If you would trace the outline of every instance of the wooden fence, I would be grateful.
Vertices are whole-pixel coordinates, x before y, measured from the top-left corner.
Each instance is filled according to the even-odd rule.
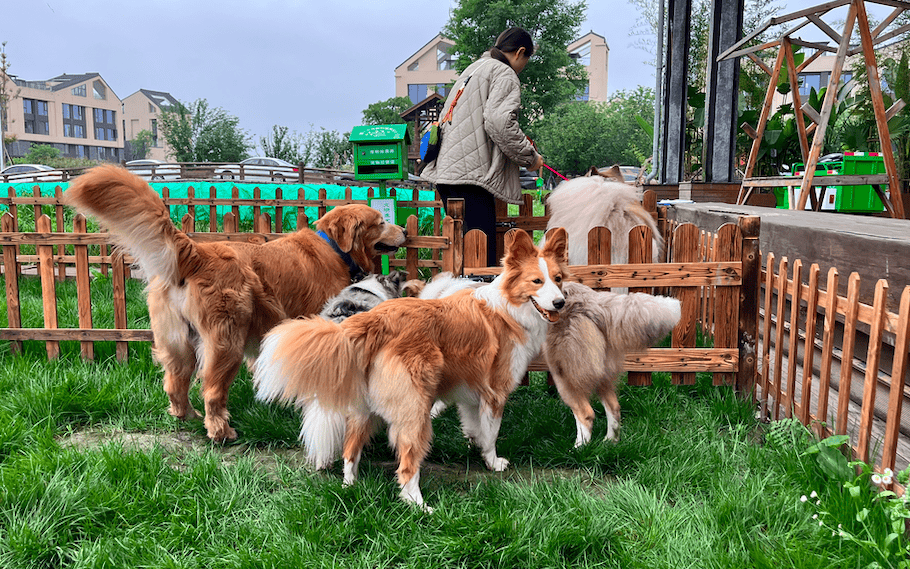
[[[887,467],[897,472],[908,464],[910,453],[902,424],[909,422],[902,415],[903,399],[907,397],[908,361],[910,346],[910,286],[903,288],[897,313],[887,308],[888,282],[877,280],[872,306],[859,301],[860,277],[856,272],[848,276],[847,297],[838,295],[839,274],[836,268],[829,269],[823,286],[818,265],[812,263],[806,271],[801,260],[791,260],[767,252],[762,273],[765,295],[762,303],[761,364],[756,393],[762,418],[793,417],[814,428],[818,435],[850,434],[854,454],[858,459],[874,464],[880,471]],[[865,354],[858,353],[864,343]]]
[[[742,217],[738,224],[724,224],[711,238],[712,246],[705,246],[706,233],[691,223],[671,228],[657,210],[653,192],[644,192],[643,204],[658,220],[658,227],[665,230],[665,263],[652,263],[652,236],[650,228],[643,226],[633,228],[629,236],[629,264],[611,265],[611,236],[609,230],[597,226],[588,235],[588,264],[570,267],[582,283],[599,290],[627,286],[631,292],[656,292],[670,294],[682,300],[683,314],[681,321],[673,331],[670,348],[654,348],[629,355],[625,363],[630,385],[646,385],[651,383],[650,371],[670,371],[675,384],[694,384],[697,372],[713,373],[714,384],[734,385],[739,389],[750,390],[755,378],[757,361],[756,357],[759,269],[758,238],[760,225],[758,217]],[[473,230],[464,235],[464,243],[455,249],[464,251],[464,274],[473,276],[498,274],[502,267],[486,267],[486,237],[480,230]],[[525,204],[519,207],[519,216],[508,216],[501,208],[497,217],[501,226],[497,240],[498,253],[504,250],[499,242],[508,240],[513,229],[545,230],[549,216],[531,216],[530,196],[525,196]],[[696,332],[699,328],[705,330],[705,336],[713,340],[713,348],[696,348]],[[447,210],[458,226],[462,217],[457,205]],[[531,365],[531,371],[546,371],[546,364],[540,358]]]
[[[706,258],[700,246],[702,232],[692,224],[675,228],[665,239],[670,243],[668,263],[650,264],[651,231],[643,226],[634,229],[630,241],[630,264],[610,265],[610,234],[605,228],[596,228],[589,237],[589,264],[572,268],[581,281],[594,288],[629,287],[634,290],[671,289],[683,302],[685,316],[673,334],[672,348],[650,350],[629,356],[630,383],[637,385],[650,383],[649,371],[671,371],[676,383],[694,383],[696,371],[714,373],[715,382],[748,386],[754,381],[753,346],[757,333],[748,330],[757,320],[748,316],[749,306],[757,306],[758,275],[757,254],[758,223],[754,217],[745,219],[738,225],[729,224],[717,230],[719,243]],[[18,279],[6,278],[8,327],[0,330],[0,340],[11,341],[13,350],[20,350],[23,339],[45,341],[49,358],[58,357],[60,340],[80,340],[83,358],[93,358],[93,341],[115,341],[118,359],[128,358],[128,342],[153,340],[149,329],[129,329],[126,314],[126,285],[131,259],[108,249],[110,242],[107,233],[88,233],[85,219],[77,215],[70,232],[66,227],[66,216],[59,187],[53,197],[10,195],[0,201],[9,210],[3,216],[0,235],[5,273],[21,274],[23,266],[34,266],[42,284],[44,328],[21,328]],[[299,228],[310,222],[302,208],[316,208],[317,216],[324,215],[328,207],[354,202],[349,187],[345,199],[328,200],[323,189],[317,199],[285,199],[278,189],[275,199],[261,199],[257,191],[252,199],[239,199],[236,189],[232,198],[197,197],[191,188],[186,198],[171,198],[165,188],[162,195],[168,208],[186,207],[180,226],[196,241],[241,240],[259,242],[280,237],[288,229],[283,222],[289,209]],[[449,205],[449,215],[443,216],[441,202],[398,202],[403,207],[431,208],[431,235],[419,235],[416,217],[409,217],[404,259],[392,259],[389,265],[405,269],[415,279],[421,269],[431,274],[441,271],[471,274],[496,274],[500,267],[481,267],[478,259],[485,259],[485,237],[477,231],[461,237],[462,201],[453,199]],[[101,330],[92,326],[90,295],[92,266],[109,269],[114,291],[115,328]],[[549,216],[533,216],[533,196],[527,195],[517,215],[510,215],[504,204],[498,207],[501,243],[514,228],[545,230]],[[55,281],[75,277],[79,310],[79,328],[58,328]],[[713,348],[696,348],[696,333],[709,302],[712,314],[724,314],[711,334],[715,343]],[[17,214],[21,207],[35,208],[36,232],[19,232]],[[239,207],[253,207],[252,233],[238,231]],[[198,208],[208,208],[208,227],[198,226]],[[644,205],[657,217],[653,193],[645,192]],[[233,209],[222,217],[220,233],[216,210],[219,206]],[[36,248],[35,254],[23,254],[20,248],[29,243]],[[55,223],[41,211],[49,205],[54,211]]]

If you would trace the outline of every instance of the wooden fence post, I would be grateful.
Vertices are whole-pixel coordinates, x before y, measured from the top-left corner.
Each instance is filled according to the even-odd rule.
[[[405,268],[409,279],[415,279],[419,278],[418,263],[418,249],[414,247],[408,247],[406,250],[406,261]],[[406,222],[406,231],[409,236],[417,237],[419,233],[418,220],[416,215],[410,215]]]
[[[761,217],[757,216],[749,216],[738,219],[742,237],[742,254],[743,272],[739,298],[739,328],[738,333],[739,367],[734,382],[735,389],[741,396],[748,397],[754,402],[757,372],[759,304],[761,272],[760,246],[759,242]]]
[[[123,251],[118,247],[113,255],[112,264],[112,283],[115,327],[117,329],[125,329],[128,327],[127,318],[125,280],[126,269],[124,260]],[[128,342],[119,340],[116,344],[116,356],[118,361],[122,362],[126,362],[128,358]]]
[[[699,296],[698,291],[695,287],[680,287],[675,287],[674,296],[682,302],[682,317],[679,323],[672,332],[672,347],[696,347],[696,321],[699,308],[698,303]],[[700,234],[698,227],[690,223],[686,223],[676,228],[673,237],[673,247],[671,261],[675,263],[700,261],[700,253],[698,249]],[[695,385],[696,381],[696,376],[694,372],[673,372],[671,381],[675,384]]]
[[[64,207],[61,202],[62,198],[62,190],[60,186],[55,186],[55,198],[56,200],[55,209],[56,232],[65,232],[65,224]],[[58,246],[58,254],[61,258],[57,265],[58,271],[57,280],[62,281],[66,280],[66,265],[62,259],[66,254],[66,246],[62,244]]]
[[[21,315],[19,285],[18,279],[19,275],[17,257],[18,245],[3,245],[3,265],[5,281],[8,323],[8,328],[21,328]],[[3,232],[7,233],[15,231],[16,220],[10,212],[5,212],[0,223]],[[12,354],[19,354],[22,350],[22,341],[14,340],[9,343]],[[16,206],[10,206],[11,210]]]
[[[452,235],[451,247],[453,258],[451,265],[454,276],[461,276],[464,272],[464,245],[462,227],[464,216],[464,200],[460,198],[453,198],[448,200],[446,205],[447,211],[447,215],[453,220]]]
[[[41,282],[45,328],[56,329],[58,325],[57,303],[56,298],[53,251],[53,245],[38,245],[37,249],[39,261],[39,275]],[[38,233],[51,233],[51,222],[49,216],[42,215],[36,219],[36,228]],[[59,341],[48,340],[45,345],[49,359],[56,359],[60,354]]]
[[[630,229],[628,235],[626,236],[628,244],[628,264],[647,264],[652,263],[653,259],[652,251],[653,245],[653,235],[650,227],[643,225],[639,225]],[[652,384],[652,377],[650,372],[628,372],[628,385],[637,386],[645,386]],[[632,293],[638,292],[651,294],[654,291],[649,287],[630,287],[627,292]]]
[[[730,348],[738,348],[740,297],[734,287],[714,286],[712,292],[712,298],[714,302],[713,318],[715,347]],[[742,239],[739,226],[729,222],[718,229],[714,244],[713,257],[715,261],[742,261]],[[714,373],[713,380],[714,384],[734,385],[735,381],[734,375],[726,373]]]
[[[76,261],[75,266],[76,275],[78,315],[79,327],[85,329],[92,329],[91,294],[91,280],[88,259],[88,246],[83,244],[75,244],[74,249]],[[73,222],[73,234],[85,234],[88,230],[85,216],[77,213]],[[94,359],[94,343],[90,341],[81,341],[80,345],[81,351],[81,357],[85,360],[90,361]]]

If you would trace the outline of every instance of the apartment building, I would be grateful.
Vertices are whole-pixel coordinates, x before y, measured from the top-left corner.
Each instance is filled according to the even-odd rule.
[[[454,82],[459,74],[455,69],[455,58],[452,52],[454,42],[439,34],[395,68],[395,97],[409,97],[415,105],[433,93],[447,95],[446,87]],[[607,101],[607,76],[609,48],[604,37],[590,32],[566,46],[570,55],[578,60],[588,71],[588,83],[585,90],[577,96],[579,100]]]
[[[178,105],[178,101],[170,93],[141,89],[123,99],[124,133],[127,142],[134,140],[139,133],[144,130],[151,134],[151,145],[145,157],[150,159],[167,160],[170,152],[165,140],[159,129],[159,119],[161,111]]]
[[[6,147],[12,157],[25,156],[33,144],[45,144],[59,148],[61,155],[108,161],[117,161],[121,159],[123,148],[123,138],[121,130],[121,102],[114,91],[97,72],[76,75],[64,74],[45,81],[27,81],[11,76],[6,84],[9,98],[5,136],[15,136],[16,141]]]
[[[8,99],[4,136],[16,138],[6,149],[13,159],[27,155],[32,145],[42,144],[56,147],[63,156],[113,162],[131,158],[125,150],[129,141],[143,129],[152,132],[152,147],[146,157],[165,160],[168,151],[158,130],[158,116],[162,109],[178,103],[169,93],[142,89],[122,101],[98,73],[65,74],[43,81],[28,81],[9,75],[5,83]]]

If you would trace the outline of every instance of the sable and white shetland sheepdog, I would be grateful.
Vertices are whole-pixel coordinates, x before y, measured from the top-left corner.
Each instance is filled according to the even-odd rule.
[[[419,485],[420,468],[432,439],[431,407],[436,399],[457,403],[465,433],[479,446],[488,468],[501,472],[509,462],[497,455],[495,444],[507,397],[517,387],[532,358],[539,352],[550,326],[557,320],[565,301],[562,291],[563,279],[570,274],[564,263],[567,239],[564,230],[556,230],[543,250],[536,247],[528,234],[519,230],[506,253],[503,272],[490,285],[437,299],[404,298],[385,301],[369,311],[354,315],[338,325],[318,317],[284,322],[266,334],[253,374],[259,400],[291,402],[304,410],[302,438],[313,445],[341,445],[331,426],[305,416],[310,408],[341,412],[347,417],[342,450],[345,484],[355,482],[362,449],[372,434],[374,416],[387,422],[390,443],[396,450],[399,462],[397,474],[403,500],[424,505]],[[334,456],[335,448],[326,448],[319,456]]]
[[[666,336],[681,319],[681,305],[678,299],[639,293],[621,294],[597,291],[579,283],[567,282],[564,286],[566,302],[559,321],[550,327],[543,352],[554,382],[564,403],[569,406],[575,416],[577,431],[575,447],[585,444],[591,439],[594,415],[590,402],[591,394],[597,393],[605,409],[608,421],[606,440],[616,440],[620,422],[620,407],[615,388],[616,380],[623,370],[625,357],[628,352],[645,349]]]
[[[396,251],[406,240],[404,229],[385,222],[380,212],[364,204],[339,205],[315,223],[320,233],[304,228],[263,244],[240,242],[196,242],[176,228],[162,199],[140,178],[122,167],[101,165],[76,178],[62,197],[64,202],[96,218],[109,229],[113,238],[135,258],[149,284],[147,289],[150,321],[155,340],[154,355],[164,368],[164,388],[170,399],[169,414],[184,420],[202,417],[191,405],[188,394],[194,372],[202,381],[201,392],[205,405],[205,425],[210,439],[220,441],[236,439],[236,431],[230,426],[227,402],[229,389],[245,357],[254,358],[262,335],[283,319],[318,313],[326,301],[347,286],[356,270],[373,271],[373,258],[380,252]]]

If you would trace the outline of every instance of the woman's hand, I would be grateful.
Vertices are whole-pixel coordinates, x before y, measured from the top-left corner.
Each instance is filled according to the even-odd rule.
[[[542,155],[538,154],[537,153],[535,161],[526,169],[533,171],[538,170],[544,166],[544,161]]]

